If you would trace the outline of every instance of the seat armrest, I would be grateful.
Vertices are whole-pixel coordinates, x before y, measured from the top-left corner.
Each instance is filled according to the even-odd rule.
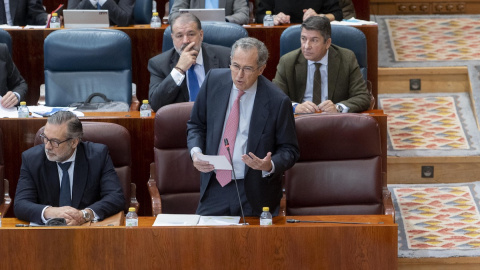
[[[137,97],[136,95],[132,95],[132,100],[130,108],[130,111],[139,111],[140,106],[140,102]]]
[[[4,217],[9,208],[11,204],[11,199],[9,193],[9,183],[7,179],[4,179],[4,201],[1,205],[0,203],[0,212],[2,217]],[[3,195],[1,194],[0,194],[1,197]]]
[[[395,222],[395,211],[391,194],[387,187],[384,187],[383,189],[382,196],[383,198],[384,212],[385,215],[391,215],[393,219],[393,222]]]
[[[135,212],[138,213],[139,207],[139,202],[137,201],[136,194],[136,185],[135,183],[131,183],[131,189],[130,202],[130,206],[128,207],[133,207],[135,208]]]
[[[155,168],[155,164],[151,162],[150,169],[150,178],[147,183],[148,188],[151,199],[152,209],[152,216],[157,216],[157,215],[162,213],[161,204],[161,200],[160,196],[155,179],[154,178],[155,172],[154,174]]]

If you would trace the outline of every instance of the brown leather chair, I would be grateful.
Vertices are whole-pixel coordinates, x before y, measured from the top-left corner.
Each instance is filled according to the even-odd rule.
[[[4,157],[3,156],[3,132],[0,128],[0,213],[2,217],[5,216],[5,215],[11,204],[11,199],[9,195],[9,183],[7,179],[5,179]]]
[[[200,183],[200,174],[194,167],[187,147],[186,130],[186,123],[190,118],[190,114],[193,106],[193,102],[186,103],[178,103],[165,106],[158,110],[155,117],[154,136],[154,163],[151,164],[150,172],[151,176],[148,182],[148,187],[152,202],[152,211],[154,216],[161,213],[178,214],[191,214],[195,213],[199,201]]]
[[[139,204],[136,198],[136,187],[135,183],[131,183],[131,140],[129,132],[125,127],[114,123],[98,122],[82,122],[84,135],[83,136],[83,141],[89,141],[104,144],[108,146],[109,152],[116,171],[120,180],[124,195],[125,201],[125,212],[128,212],[128,207],[134,207],[138,212]],[[42,132],[43,134],[44,126],[37,131],[34,144],[37,145],[43,143],[39,136]]]
[[[386,185],[386,178],[382,171],[382,152],[379,126],[375,119],[367,115],[357,114],[330,114],[324,113],[298,116],[295,120],[300,150],[300,158],[292,168],[285,172],[286,215],[364,215],[383,214],[394,215],[393,203]]]

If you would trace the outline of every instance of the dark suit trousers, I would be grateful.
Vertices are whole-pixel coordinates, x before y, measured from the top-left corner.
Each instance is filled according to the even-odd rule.
[[[224,187],[221,186],[216,178],[216,174],[213,173],[202,199],[199,203],[196,213],[205,216],[241,216],[241,212],[234,179]],[[245,194],[244,181],[243,179],[238,179],[237,182],[243,209],[245,216],[253,216],[253,212]]]

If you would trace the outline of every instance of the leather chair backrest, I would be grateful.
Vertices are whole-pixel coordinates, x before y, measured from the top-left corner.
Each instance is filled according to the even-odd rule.
[[[339,46],[353,51],[356,57],[364,79],[367,80],[368,61],[367,56],[367,43],[366,38],[362,31],[354,27],[341,25],[331,25],[331,33],[332,43]],[[280,57],[287,53],[296,49],[300,48],[301,43],[300,39],[301,31],[301,25],[295,25],[289,27],[282,32],[280,39]]]
[[[3,132],[1,128],[0,131],[0,206],[4,201],[4,192],[5,194],[4,186],[5,170],[4,163],[3,144]],[[5,213],[2,213],[2,217],[4,214]]]
[[[294,166],[285,172],[286,210],[286,215],[300,215],[383,214],[382,187],[382,166],[380,133],[378,123],[370,116],[359,114],[313,114],[296,117],[295,121],[300,151],[300,158]]]
[[[130,106],[132,97],[132,69],[131,42],[129,36],[122,31],[109,29],[66,29],[68,30],[55,31],[46,37],[44,44],[45,94],[46,106],[67,106],[72,103],[85,101],[88,96],[93,93],[104,93],[110,100],[127,102]],[[101,102],[103,100],[94,98],[93,102]]]
[[[125,201],[125,211],[127,212],[130,205],[131,187],[130,182],[131,184],[131,138],[128,130],[124,127],[115,123],[99,122],[82,122],[84,135],[82,140],[103,144],[108,146],[110,156],[120,181],[124,195]],[[39,136],[39,135],[43,133],[44,127],[42,127],[36,133],[34,145],[43,144]]]
[[[151,19],[152,15],[152,0],[137,0],[135,1],[134,12],[134,20],[135,24],[150,24]]]
[[[200,174],[194,167],[187,147],[186,130],[186,123],[190,119],[190,115],[193,105],[192,101],[187,103],[178,103],[165,106],[159,109],[155,116],[154,141],[155,178],[161,199],[162,209],[162,213],[179,214],[194,214],[198,205],[200,188]]]
[[[201,22],[204,35],[203,42],[210,44],[217,45],[225,46],[230,48],[237,40],[244,37],[248,37],[248,33],[245,28],[237,24],[225,22],[205,21]],[[162,51],[164,52],[174,47],[171,35],[171,26],[168,26],[165,31],[163,38]]]
[[[2,29],[0,29],[0,43],[4,43],[8,45],[7,46],[11,55],[12,52],[12,40],[10,34],[6,31]]]

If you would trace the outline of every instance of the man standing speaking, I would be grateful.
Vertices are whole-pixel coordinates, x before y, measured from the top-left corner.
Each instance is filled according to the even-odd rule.
[[[187,139],[194,166],[201,172],[200,200],[197,213],[201,215],[240,215],[241,211],[232,172],[228,170],[215,170],[213,165],[199,159],[199,152],[208,155],[225,155],[230,161],[223,139],[228,138],[243,209],[246,216],[259,216],[263,207],[268,206],[274,215],[278,213],[282,192],[281,175],[288,169],[293,166],[299,156],[299,151],[290,99],[276,86],[261,75],[265,68],[269,52],[263,43],[253,38],[242,38],[232,46],[230,69],[212,69],[206,77],[195,102],[190,119],[187,124]]]

